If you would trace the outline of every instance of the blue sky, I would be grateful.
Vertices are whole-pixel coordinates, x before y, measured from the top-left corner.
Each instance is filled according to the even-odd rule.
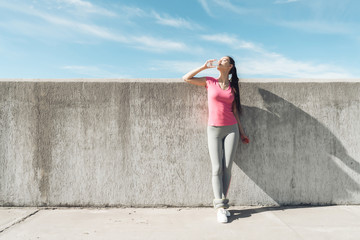
[[[185,0],[136,0],[130,1],[88,0],[0,0],[0,78],[179,78],[188,71],[199,66],[209,59],[230,55],[235,59],[240,78],[359,78],[360,46],[360,1],[352,0]],[[201,75],[214,75],[216,70],[208,70]]]

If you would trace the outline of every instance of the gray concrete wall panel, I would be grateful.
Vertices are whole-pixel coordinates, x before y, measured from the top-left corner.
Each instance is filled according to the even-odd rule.
[[[211,168],[207,146],[206,128],[207,124],[207,100],[205,88],[187,84],[177,79],[169,80],[133,80],[89,81],[85,80],[63,81],[0,81],[0,206],[9,206],[208,206],[212,205]],[[241,81],[241,99],[243,107],[242,124],[251,142],[247,145],[239,144],[229,194],[230,202],[235,205],[360,204],[360,103],[360,82],[281,82]]]

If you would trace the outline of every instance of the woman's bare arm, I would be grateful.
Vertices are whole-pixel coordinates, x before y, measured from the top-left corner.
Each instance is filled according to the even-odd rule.
[[[215,60],[208,60],[204,65],[189,72],[182,77],[182,78],[184,81],[194,85],[201,86],[206,86],[206,77],[195,77],[195,75],[196,75],[202,71],[207,69],[209,68],[211,68],[207,66],[208,62],[211,62]]]
[[[244,139],[248,139],[248,138],[245,133],[243,129],[237,112],[236,104],[234,101],[232,107],[233,113],[237,121],[239,127],[240,137],[243,143],[249,143],[247,142],[249,141]]]

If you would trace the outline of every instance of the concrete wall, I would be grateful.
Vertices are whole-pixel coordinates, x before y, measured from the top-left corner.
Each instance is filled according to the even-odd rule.
[[[207,106],[206,89],[185,83],[178,79],[168,80],[127,80],[91,81],[85,80],[61,81],[0,81],[0,206],[208,206],[212,204],[211,169],[207,146],[206,126],[207,122]],[[229,196],[232,204],[237,205],[337,204],[360,204],[360,82],[266,82],[241,80],[241,96],[244,112],[241,120],[251,142],[247,145],[239,144]]]

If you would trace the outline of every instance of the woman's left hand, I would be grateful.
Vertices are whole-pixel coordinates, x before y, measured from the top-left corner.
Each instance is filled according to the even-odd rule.
[[[248,144],[250,142],[248,137],[244,134],[241,135],[241,140],[243,144]]]

